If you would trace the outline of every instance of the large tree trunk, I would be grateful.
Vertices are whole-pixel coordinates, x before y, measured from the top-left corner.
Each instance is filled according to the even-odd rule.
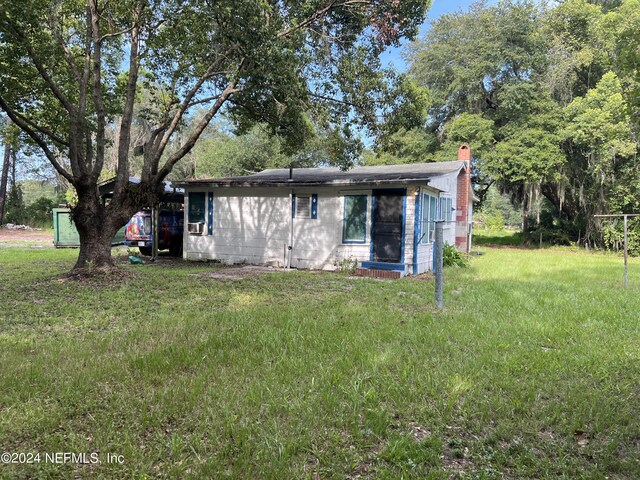
[[[88,269],[107,270],[114,266],[111,254],[111,250],[113,235],[110,231],[103,229],[101,225],[94,223],[81,226],[77,224],[79,235],[80,233],[80,250],[78,258],[73,270],[78,271]]]
[[[4,149],[4,157],[1,176],[0,179],[0,225],[3,225],[4,212],[7,193],[7,184],[9,169],[11,158],[11,148],[8,142],[5,142]]]
[[[114,266],[111,254],[112,241],[117,232],[128,222],[133,214],[145,206],[154,204],[160,200],[163,186],[155,189],[147,185],[137,185],[138,189],[133,195],[128,187],[117,198],[113,198],[110,204],[105,206],[99,195],[97,185],[89,180],[85,186],[79,184],[75,186],[78,196],[77,206],[72,209],[73,220],[80,236],[80,250],[78,258],[73,270],[77,272],[83,270],[90,269],[108,270]]]
[[[78,258],[73,270],[75,271],[84,270],[88,268],[102,270],[110,269],[114,266],[111,254],[112,240],[119,229],[124,226],[136,209],[130,207],[128,201],[118,209],[114,209],[113,205],[107,206],[103,205],[102,200],[99,196],[96,185],[84,187],[76,186],[78,194],[78,205],[72,209],[73,220],[80,236],[80,249]]]
[[[96,188],[89,188],[76,187],[78,194],[78,202],[72,211],[74,221],[80,237],[80,252],[74,270],[89,268],[103,269],[113,267],[113,262],[111,256],[111,242],[115,233],[110,226],[111,222],[107,221],[105,208],[102,204]]]

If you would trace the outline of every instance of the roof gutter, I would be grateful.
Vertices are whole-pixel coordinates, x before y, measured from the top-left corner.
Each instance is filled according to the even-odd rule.
[[[402,184],[409,183],[420,183],[429,181],[432,177],[424,177],[420,178],[385,179],[377,180],[358,181],[348,180],[336,180],[327,182],[319,181],[286,181],[246,182],[232,181],[228,182],[214,181],[192,181],[174,182],[175,186],[186,188],[198,186],[225,188],[269,187],[302,187],[325,186],[376,186],[393,183],[398,183]],[[441,190],[431,186],[430,187],[441,191]]]

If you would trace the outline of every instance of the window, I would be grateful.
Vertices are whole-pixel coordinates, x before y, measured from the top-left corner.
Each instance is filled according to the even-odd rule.
[[[439,215],[437,197],[424,193],[422,196],[422,236],[421,243],[424,244],[432,243],[434,241],[435,227],[435,221]]]
[[[209,192],[208,195],[208,203],[207,207],[208,213],[207,217],[208,231],[208,235],[212,235],[213,233],[213,192]]]
[[[296,202],[295,207],[295,218],[310,218],[311,207],[311,200],[310,196],[301,196],[297,195],[295,199]]]
[[[189,195],[188,220],[188,223],[205,223],[205,192],[190,192]]]
[[[292,198],[292,218],[303,218],[318,219],[318,194],[306,195],[296,195],[294,194]]]
[[[366,222],[367,200],[367,195],[344,195],[344,202],[343,225],[343,243],[366,243]]]
[[[440,207],[439,218],[447,222],[453,221],[452,199],[447,197],[440,197]],[[445,225],[445,227],[447,226],[449,225]]]

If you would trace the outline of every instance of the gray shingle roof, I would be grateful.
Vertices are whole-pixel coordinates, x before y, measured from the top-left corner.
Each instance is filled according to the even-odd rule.
[[[190,186],[201,185],[223,187],[278,186],[292,186],[339,185],[362,184],[374,185],[385,183],[404,183],[412,181],[426,181],[433,177],[459,171],[465,164],[461,161],[440,162],[393,165],[356,167],[345,171],[336,168],[293,168],[290,176],[290,169],[268,169],[252,175],[212,179],[192,180],[173,183],[177,186]]]

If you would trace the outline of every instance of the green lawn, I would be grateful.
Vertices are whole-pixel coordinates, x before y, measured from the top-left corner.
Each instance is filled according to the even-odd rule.
[[[215,280],[202,276],[216,267],[209,264],[123,266],[128,275],[82,283],[57,277],[72,267],[76,251],[0,249],[0,450],[10,452],[98,452],[103,463],[94,465],[58,464],[0,465],[0,478],[148,478],[497,478],[638,479],[640,471],[640,261],[631,261],[629,291],[622,290],[622,260],[616,256],[587,254],[564,249],[492,249],[480,246],[484,255],[473,257],[471,269],[447,269],[444,311],[432,309],[433,282],[422,279],[391,281],[352,279],[342,274],[283,272],[237,281]],[[107,453],[123,455],[123,464],[104,462]]]

